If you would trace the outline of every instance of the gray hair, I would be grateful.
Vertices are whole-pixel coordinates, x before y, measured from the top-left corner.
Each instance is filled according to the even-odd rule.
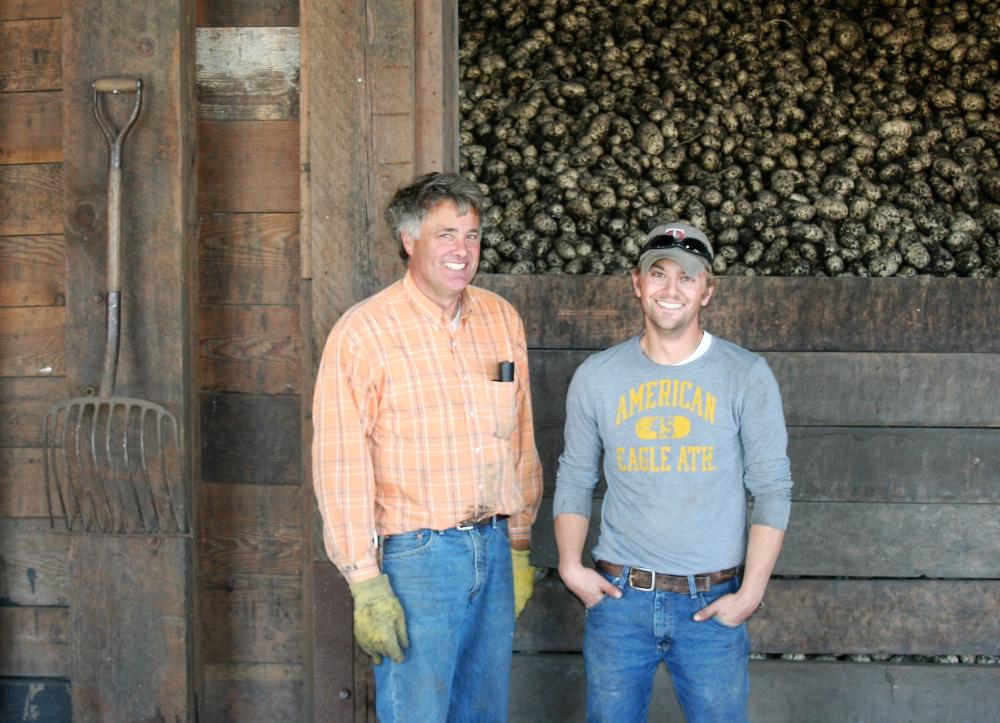
[[[478,186],[467,178],[453,173],[432,172],[419,177],[411,184],[398,190],[383,215],[390,226],[394,236],[400,243],[400,255],[405,262],[408,256],[402,244],[402,235],[404,231],[414,238],[419,238],[420,225],[429,211],[445,201],[453,202],[459,214],[463,215],[471,211],[482,217],[484,198]]]

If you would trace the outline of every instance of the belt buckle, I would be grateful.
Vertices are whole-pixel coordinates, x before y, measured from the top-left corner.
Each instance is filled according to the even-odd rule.
[[[636,571],[634,568],[630,570],[629,577],[629,583],[632,588],[641,591],[652,591],[655,587],[656,572],[651,570],[649,571],[639,569],[642,572],[649,572],[650,576],[650,582],[649,587],[640,587],[634,584],[632,580],[632,574]]]
[[[467,531],[471,530],[475,528],[476,524],[475,522],[468,522],[464,523],[460,523],[455,526],[455,529],[462,531]]]

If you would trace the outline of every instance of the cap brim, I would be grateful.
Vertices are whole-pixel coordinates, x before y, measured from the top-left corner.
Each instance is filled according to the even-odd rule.
[[[709,268],[707,260],[697,255],[676,247],[665,249],[658,249],[647,252],[642,258],[639,265],[641,273],[647,273],[654,262],[663,259],[668,259],[676,262],[688,276],[695,277]]]

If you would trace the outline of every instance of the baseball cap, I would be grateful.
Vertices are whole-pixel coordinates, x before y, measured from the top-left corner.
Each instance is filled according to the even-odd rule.
[[[695,277],[703,271],[710,269],[714,255],[711,245],[704,233],[697,228],[681,221],[673,221],[655,226],[649,233],[646,242],[640,251],[637,265],[642,273],[647,273],[654,262],[661,259],[670,259],[679,264],[686,274]]]

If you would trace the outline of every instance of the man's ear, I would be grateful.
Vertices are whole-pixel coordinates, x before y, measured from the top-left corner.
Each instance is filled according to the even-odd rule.
[[[641,295],[638,282],[640,276],[640,272],[638,268],[633,268],[631,271],[631,276],[634,294],[637,298],[641,298]]]
[[[414,240],[410,234],[405,230],[400,230],[400,237],[402,245],[408,256],[412,256]]]

